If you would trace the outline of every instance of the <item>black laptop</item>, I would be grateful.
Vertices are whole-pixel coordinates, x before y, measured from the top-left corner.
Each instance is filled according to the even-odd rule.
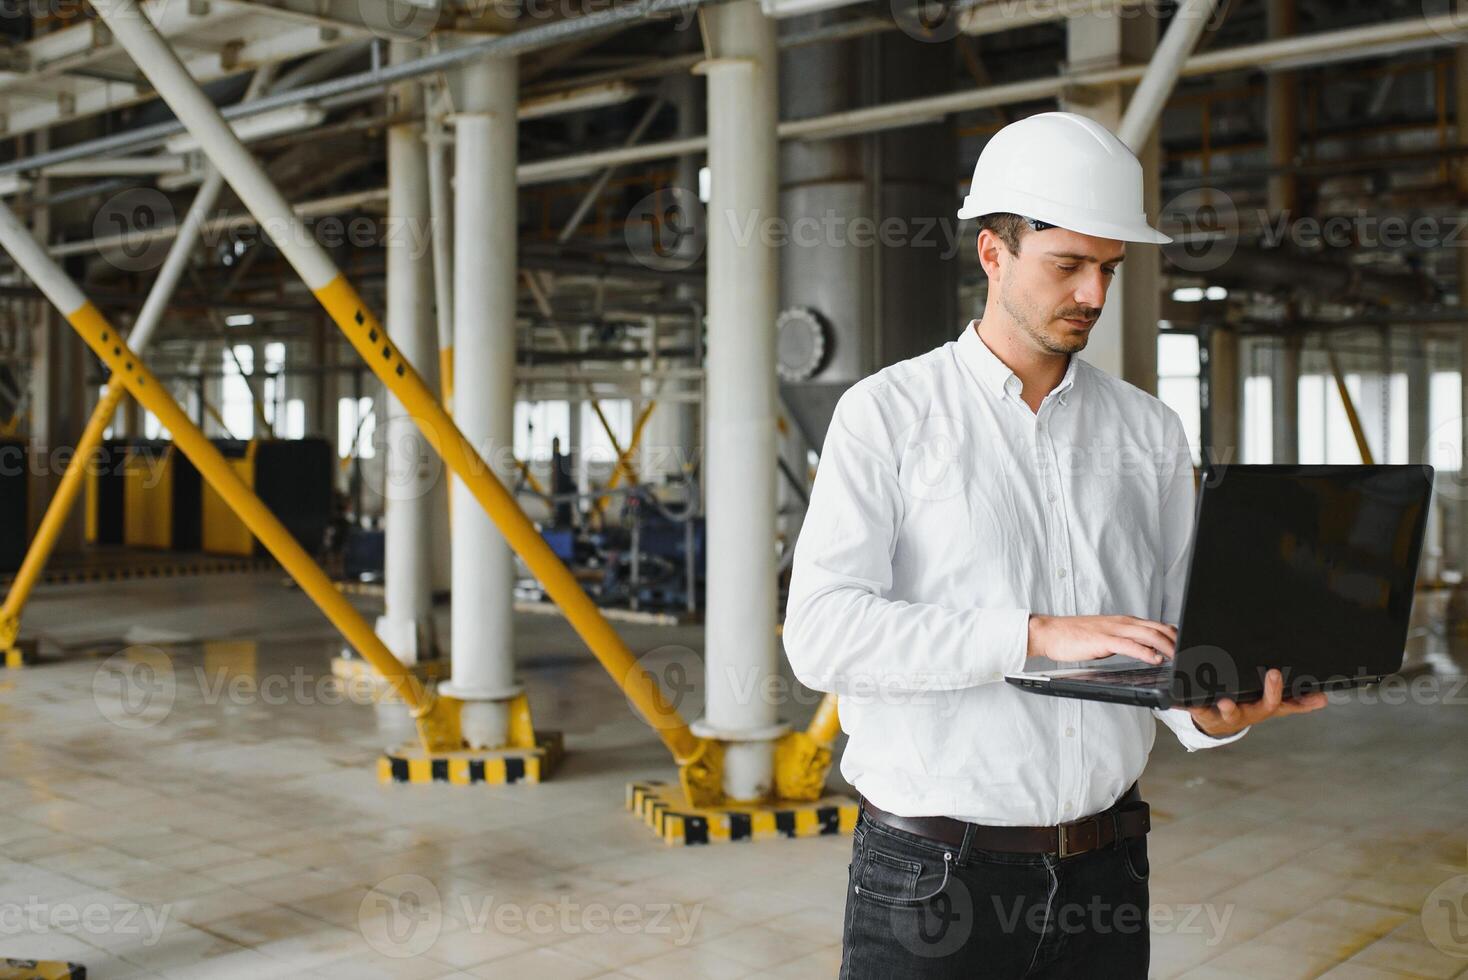
[[[1155,667],[1121,655],[1091,666],[1007,674],[1006,681],[1034,693],[1162,708],[1209,704],[1225,696],[1243,703],[1261,698],[1266,670],[1281,669],[1286,697],[1376,682],[1400,668],[1404,655],[1417,570],[1431,496],[1433,469],[1424,465],[1234,465],[1206,470],[1196,512],[1193,543],[1174,658]]]

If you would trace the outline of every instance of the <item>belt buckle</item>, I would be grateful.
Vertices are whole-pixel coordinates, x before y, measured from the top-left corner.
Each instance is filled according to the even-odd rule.
[[[1058,858],[1063,859],[1083,853],[1094,848],[1099,836],[1099,829],[1095,816],[1079,821],[1058,825]],[[1083,829],[1090,829],[1089,842],[1082,840],[1073,842],[1072,834]]]

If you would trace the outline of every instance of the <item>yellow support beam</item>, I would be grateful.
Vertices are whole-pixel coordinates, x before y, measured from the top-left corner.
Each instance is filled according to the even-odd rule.
[[[0,608],[0,650],[10,650],[14,645],[20,629],[20,616],[51,554],[85,482],[87,461],[102,442],[103,434],[126,394],[126,387],[116,383],[109,383],[107,392],[98,403],[64,472],[55,494],[49,503],[30,546]]]
[[[638,449],[646,422],[656,405],[656,401],[649,401],[644,407],[635,423],[631,441],[624,451],[598,401],[593,399],[591,404],[607,435],[618,457],[604,490],[615,489],[624,475],[628,475],[635,484],[638,480],[636,471],[630,462],[631,457]],[[608,497],[598,496],[593,504],[599,516],[603,514]]]
[[[1370,465],[1374,464],[1374,456],[1368,442],[1363,426],[1334,351],[1327,348],[1326,352],[1338,394],[1341,400],[1363,464]]]
[[[680,767],[680,779],[693,803],[722,796],[719,743],[696,737],[651,677],[549,545],[415,370],[290,205],[135,0],[92,0],[92,5],[114,37],[233,188],[246,208],[269,232],[282,254],[375,374],[396,397],[453,474],[461,480],[616,683],[671,750]]]
[[[173,435],[174,445],[188,457],[204,478],[357,651],[400,692],[417,721],[425,751],[449,751],[461,747],[456,716],[448,699],[431,697],[379,639],[369,625],[287,529],[243,481],[220,452],[177,404],[167,390],[129,349],[124,340],[90,301],[62,314],[112,372],[113,385],[120,384]]]

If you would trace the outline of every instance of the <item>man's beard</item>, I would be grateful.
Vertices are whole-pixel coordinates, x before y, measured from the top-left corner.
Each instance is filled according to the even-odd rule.
[[[1089,330],[1073,339],[1058,340],[1047,335],[1043,328],[1049,319],[1043,319],[1031,309],[1024,308],[1012,302],[1006,289],[1001,295],[1001,303],[1007,312],[1023,331],[1040,349],[1053,354],[1071,354],[1083,350],[1087,345],[1089,338]]]

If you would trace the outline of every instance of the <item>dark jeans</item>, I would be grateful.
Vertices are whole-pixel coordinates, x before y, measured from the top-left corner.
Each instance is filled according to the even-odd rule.
[[[1147,978],[1150,950],[1148,923],[1148,863],[1145,837],[1123,839],[1110,846],[1061,860],[1054,855],[971,850],[963,855],[938,842],[874,824],[863,812],[855,827],[843,932],[842,978],[893,980],[912,977],[1017,978]]]

